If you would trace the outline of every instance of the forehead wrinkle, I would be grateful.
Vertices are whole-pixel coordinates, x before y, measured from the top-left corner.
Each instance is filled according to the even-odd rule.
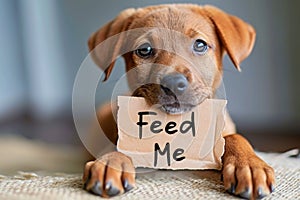
[[[199,32],[192,28],[191,28],[187,30],[185,34],[191,38],[193,38],[197,36],[198,34],[199,36]]]
[[[170,7],[161,8],[156,10],[152,10],[151,12],[147,13],[142,17],[139,19],[133,22],[131,28],[148,27],[153,27],[168,28],[173,30],[177,30],[179,31],[184,29],[185,25],[185,23],[187,20],[188,13],[186,9],[180,9],[174,6],[170,6]]]
[[[170,34],[169,35],[168,30],[162,29],[163,30],[158,29],[154,29],[152,30],[151,30],[141,36],[136,43],[140,45],[143,43],[148,42],[151,44],[153,48],[161,49],[166,50],[171,50],[170,48],[174,49],[173,44],[174,46],[174,43],[172,39],[172,34]]]
[[[194,38],[198,36],[199,37],[209,42],[213,42],[207,40],[213,36],[213,31],[211,25],[208,23],[206,18],[193,13],[188,10],[175,8],[174,7],[168,8],[164,8],[152,11],[144,16],[138,20],[133,28],[141,27],[156,28],[164,28],[180,32],[184,34],[189,38]],[[171,36],[164,35],[166,39],[170,40],[175,39]],[[154,32],[149,36],[155,37],[156,34],[160,37],[159,33]]]
[[[208,32],[204,33],[193,28],[191,28],[189,29],[184,33],[191,39],[201,39],[209,43],[211,42],[208,35],[210,34]]]
[[[141,35],[134,41],[133,48],[137,48],[141,45],[148,42],[151,44],[153,44],[152,40],[151,31],[148,31],[146,32]]]

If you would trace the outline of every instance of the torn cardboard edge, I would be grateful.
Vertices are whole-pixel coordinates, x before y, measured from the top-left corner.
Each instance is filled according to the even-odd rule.
[[[145,167],[159,169],[170,169],[174,170],[181,169],[221,169],[222,163],[221,158],[224,152],[225,139],[221,136],[225,123],[225,109],[227,100],[211,99],[206,100],[189,112],[178,115],[171,115],[166,113],[159,109],[157,105],[151,107],[147,105],[144,98],[138,97],[118,96],[118,113],[117,117],[119,138],[117,144],[118,151],[128,155],[132,160],[135,167]]]

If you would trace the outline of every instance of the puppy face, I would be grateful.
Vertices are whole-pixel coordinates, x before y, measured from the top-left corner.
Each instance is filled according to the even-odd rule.
[[[160,104],[165,111],[172,114],[181,113],[189,110],[200,103],[206,98],[212,97],[215,88],[217,88],[221,75],[220,61],[221,55],[221,49],[216,35],[213,28],[207,19],[188,10],[175,7],[171,8],[163,8],[155,12],[152,12],[142,18],[132,22],[132,28],[156,27],[155,28],[147,29],[141,35],[134,39],[132,49],[136,49],[125,56],[127,66],[127,70],[135,69],[128,77],[129,84],[135,91],[133,96],[141,96],[145,98],[149,104]]]
[[[173,114],[185,112],[190,110],[195,106],[201,103],[204,99],[213,97],[215,91],[219,86],[222,74],[222,61],[223,53],[227,52],[235,65],[239,70],[239,62],[249,55],[253,46],[255,33],[252,27],[239,19],[229,15],[213,7],[202,7],[194,5],[166,5],[150,7],[136,10],[130,9],[123,12],[113,21],[108,24],[108,28],[101,29],[90,38],[89,43],[91,51],[101,41],[109,36],[108,32],[114,32],[113,28],[117,29],[114,34],[119,33],[124,30],[139,30],[138,34],[129,35],[127,34],[122,35],[115,45],[114,53],[125,47],[133,49],[123,55],[126,63],[127,77],[134,96],[143,96],[150,105],[156,104],[160,104],[162,109],[168,113]],[[94,51],[92,55],[95,61],[101,66],[100,54]],[[112,69],[113,63],[105,70],[107,79]],[[113,60],[111,54],[106,56]],[[118,28],[118,24],[123,24]]]

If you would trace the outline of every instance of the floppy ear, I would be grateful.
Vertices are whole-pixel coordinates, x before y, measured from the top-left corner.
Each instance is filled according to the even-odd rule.
[[[105,45],[100,48],[96,48],[98,44],[99,44],[108,38],[114,35],[121,33],[127,29],[132,19],[130,17],[135,13],[135,9],[131,8],[132,9],[127,9],[123,11],[113,20],[105,25],[97,31],[91,35],[88,41],[88,45],[91,55],[91,56],[96,64],[103,69],[105,73],[105,77],[103,81],[106,81],[109,77],[111,73],[115,63],[115,59],[116,59],[119,53],[122,46],[122,42],[124,38],[124,34],[121,34],[112,39],[109,44],[102,43]]]
[[[253,27],[240,19],[234,16],[230,15],[215,7],[211,6],[204,6],[203,9],[208,17],[214,25],[216,29],[217,33],[222,45],[226,51],[236,68],[240,71],[240,64],[244,59],[248,57],[252,50],[254,45],[256,33]]]

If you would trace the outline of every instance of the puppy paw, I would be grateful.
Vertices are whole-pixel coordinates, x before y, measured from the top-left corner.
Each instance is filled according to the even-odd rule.
[[[255,155],[250,156],[245,158],[241,158],[234,156],[230,156],[225,159],[223,167],[222,173],[224,184],[226,191],[237,196],[248,199],[260,199],[266,196],[274,191],[275,183],[275,179],[274,170],[263,161]]]
[[[131,159],[127,156],[119,152],[113,152],[106,154],[99,159],[86,163],[83,176],[84,189],[94,194],[104,197],[112,197],[121,194],[130,190],[135,187],[135,170]]]

